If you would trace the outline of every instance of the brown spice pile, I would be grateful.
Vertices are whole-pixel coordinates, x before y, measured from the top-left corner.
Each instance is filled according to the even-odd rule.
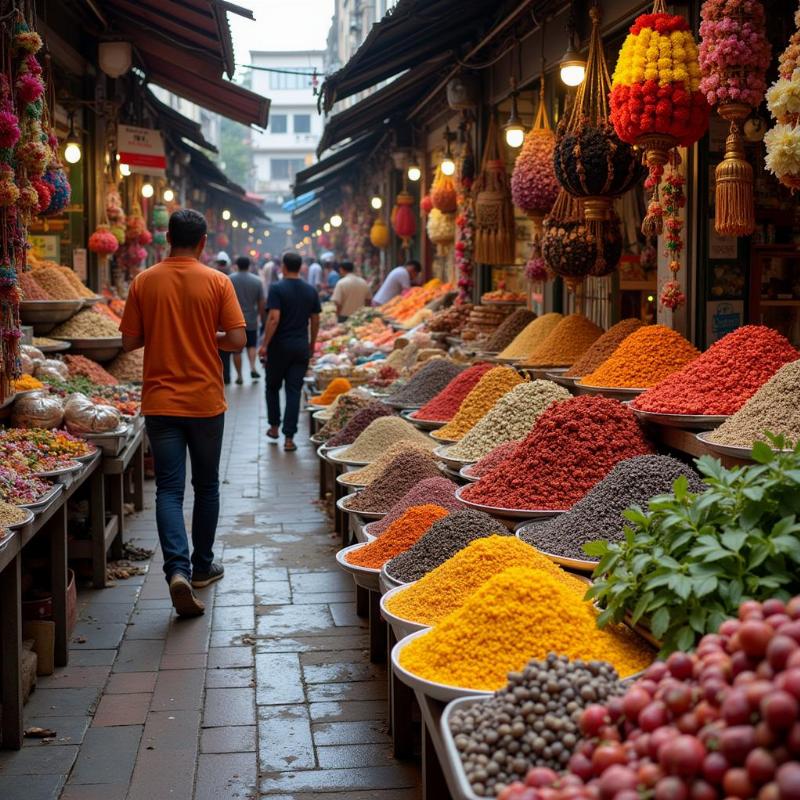
[[[594,371],[610,357],[625,338],[644,325],[641,320],[634,318],[628,318],[622,320],[610,328],[592,344],[576,362],[565,373],[565,377],[581,377]]]
[[[524,361],[524,366],[539,367],[562,367],[572,365],[603,333],[603,329],[581,314],[572,314],[563,318],[547,337]]]

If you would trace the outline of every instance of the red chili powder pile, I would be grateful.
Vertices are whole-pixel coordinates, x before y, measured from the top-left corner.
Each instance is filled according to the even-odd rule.
[[[482,477],[490,472],[510,458],[520,444],[519,440],[514,440],[502,444],[495,448],[477,462],[470,466],[464,471],[474,478],[478,478]]]
[[[642,432],[633,413],[618,401],[599,396],[579,396],[563,402],[554,404],[541,416],[531,432],[519,445],[513,455],[478,481],[466,487],[462,493],[463,499],[489,506],[520,509],[568,509],[579,500],[621,460],[654,452]]]
[[[633,405],[638,409],[658,413],[701,415],[729,415],[734,413],[765,383],[784,365],[800,358],[800,353],[778,332],[765,326],[749,325],[738,328],[711,346],[707,351],[636,398]]]
[[[489,363],[482,362],[474,365],[452,379],[447,386],[416,412],[412,416],[422,420],[430,420],[440,422],[449,422],[458,410],[462,402],[469,393],[477,384],[482,376],[494,366]]]

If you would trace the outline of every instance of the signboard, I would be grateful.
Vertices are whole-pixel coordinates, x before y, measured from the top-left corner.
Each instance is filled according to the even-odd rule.
[[[28,237],[33,255],[40,260],[54,261],[60,264],[60,236],[51,234],[45,234],[37,235],[33,234]]]
[[[744,302],[739,300],[731,301],[707,301],[707,326],[706,337],[708,344],[714,343],[743,324],[744,308]]]
[[[118,125],[118,151],[121,163],[129,165],[132,172],[154,176],[160,176],[165,177],[166,161],[163,139],[161,131],[126,125]]]
[[[80,280],[85,283],[87,282],[88,273],[87,268],[87,250],[84,248],[73,248],[73,269]]]

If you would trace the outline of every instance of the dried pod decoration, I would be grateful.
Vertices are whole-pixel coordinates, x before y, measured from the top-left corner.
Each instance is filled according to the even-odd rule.
[[[662,286],[660,297],[661,305],[674,311],[686,303],[686,297],[682,290],[678,275],[681,265],[680,260],[684,245],[682,234],[684,225],[682,211],[686,203],[686,198],[684,190],[685,180],[681,168],[681,160],[677,151],[673,150],[664,176],[661,194],[666,244],[666,254],[669,260],[668,266],[673,277]]]
[[[464,112],[459,128],[459,158],[457,162],[457,172],[458,208],[455,219],[455,263],[460,302],[469,302],[473,286],[475,220],[475,204],[472,190],[475,179],[475,158],[471,143],[471,137],[468,117]]]

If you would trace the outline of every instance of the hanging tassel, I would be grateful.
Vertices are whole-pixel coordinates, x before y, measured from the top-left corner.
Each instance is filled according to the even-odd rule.
[[[726,141],[726,150],[724,158],[716,168],[715,230],[721,235],[737,237],[751,234],[755,227],[755,214],[753,192],[753,170],[745,155],[744,146],[737,126],[734,121]]]

